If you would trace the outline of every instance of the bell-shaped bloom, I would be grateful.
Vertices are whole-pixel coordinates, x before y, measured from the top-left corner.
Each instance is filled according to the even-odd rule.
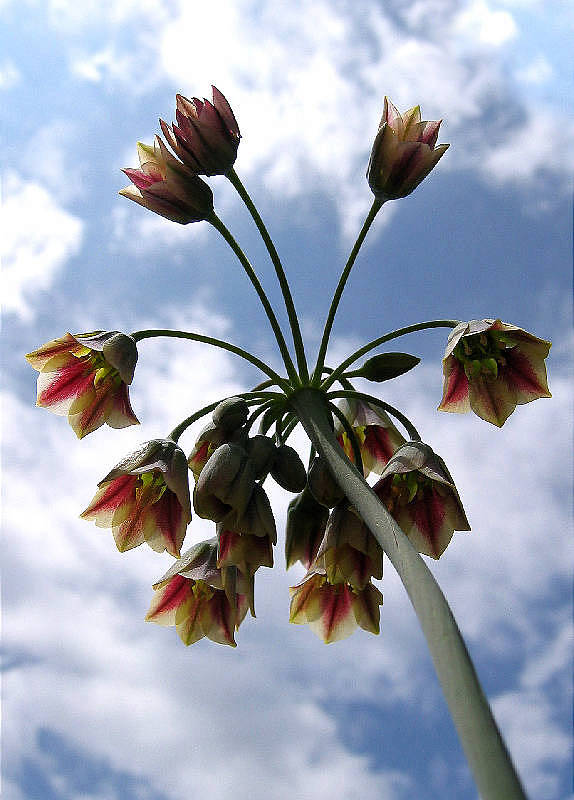
[[[372,578],[381,579],[383,572],[383,555],[381,547],[355,510],[347,502],[343,502],[332,511],[328,520],[324,537],[312,565],[324,568],[327,579],[331,584],[344,583],[348,584],[355,590],[363,590]]]
[[[153,147],[139,142],[137,148],[141,167],[137,169],[129,168],[122,170],[133,183],[119,192],[123,196],[164,217],[180,224],[185,224],[207,219],[213,211],[213,194],[208,185],[187,167],[170,154],[160,137],[156,136]]]
[[[234,635],[246,614],[248,606],[242,578],[235,568],[217,568],[217,538],[195,545],[178,560],[153,587],[156,592],[145,620],[168,626],[174,626],[184,644],[189,645],[205,637],[221,644],[236,646]]]
[[[82,438],[106,423],[113,428],[122,428],[139,422],[131,407],[127,386],[132,382],[137,359],[136,343],[132,337],[115,331],[97,332],[72,335],[68,333],[63,337],[50,341],[37,350],[26,355],[26,359],[39,373],[37,384],[37,405],[48,409],[56,414],[65,415],[78,438]]]
[[[494,319],[485,319],[461,323],[451,331],[443,360],[444,383],[442,400],[438,408],[442,411],[462,413],[472,410],[481,418],[497,426],[501,427],[517,405],[527,403],[542,397],[551,397],[548,387],[545,361],[551,346],[550,342],[540,339],[518,327]]]
[[[341,410],[353,429],[359,444],[365,478],[371,471],[380,475],[390,457],[406,441],[384,410],[380,409],[362,400],[354,398],[343,400],[340,405]],[[354,453],[350,439],[340,422],[336,420],[335,433],[348,458],[354,463]]]
[[[218,554],[217,567],[221,569],[235,567],[243,578],[245,586],[244,590],[252,616],[255,616],[254,597],[254,575],[261,566],[273,567],[273,536],[268,533],[262,536],[249,533],[242,533],[232,529],[224,523],[218,523],[217,528]]]
[[[196,98],[190,100],[178,94],[176,98],[176,122],[170,126],[161,119],[160,124],[166,140],[183,163],[195,174],[208,176],[224,174],[230,170],[236,159],[240,136],[239,128],[232,110],[225,97],[216,87],[212,86],[213,102]]]
[[[383,600],[380,591],[369,582],[362,590],[356,590],[347,583],[339,583],[333,584],[328,581],[325,570],[319,567],[313,567],[299,584],[291,588],[290,622],[297,624],[308,624],[311,630],[327,644],[346,638],[359,626],[365,630],[375,634],[379,634],[380,614],[380,606]]]
[[[159,552],[165,551],[178,558],[188,525],[191,520],[191,507],[187,465],[184,452],[173,440],[159,439],[147,442],[136,451],[125,458],[100,481],[94,498],[81,515],[83,519],[95,521],[98,527],[111,528],[118,549],[122,552],[136,547],[145,542],[153,549]]]
[[[307,488],[288,504],[285,545],[285,556],[287,569],[299,560],[307,570],[315,558],[324,535],[329,514],[327,508],[316,500],[310,490]]]
[[[443,460],[427,445],[418,441],[411,441],[402,446],[389,461],[379,480],[373,488],[378,497],[382,501],[415,548],[420,552],[438,559],[449,543],[454,531],[469,531],[470,527],[452,478]]]
[[[441,121],[421,121],[420,107],[416,106],[401,114],[385,96],[383,113],[373,146],[367,172],[368,183],[375,196],[383,202],[388,200],[400,198],[410,194],[431,171],[450,145],[446,144],[436,146]]]

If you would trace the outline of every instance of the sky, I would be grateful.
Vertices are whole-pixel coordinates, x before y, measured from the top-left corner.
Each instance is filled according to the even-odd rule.
[[[35,407],[36,375],[22,355],[67,332],[179,327],[231,340],[280,368],[277,351],[256,297],[225,243],[205,222],[179,227],[117,196],[127,181],[119,169],[137,165],[136,140],[151,142],[160,117],[172,121],[176,92],[203,97],[215,83],[234,108],[242,134],[236,168],[266,221],[287,269],[309,353],[315,354],[333,288],[372,199],[364,174],[386,94],[403,110],[420,103],[424,119],[443,119],[439,140],[451,146],[431,175],[406,199],[387,204],[376,220],[356,263],[336,320],[328,362],[334,365],[363,343],[397,327],[425,319],[498,317],[554,342],[547,365],[553,397],[520,407],[499,431],[476,417],[438,413],[444,331],[421,333],[402,341],[422,362],[414,371],[374,392],[403,410],[450,467],[473,531],[456,534],[440,562],[427,562],[448,598],[530,797],[545,800],[572,798],[571,297],[572,178],[574,163],[571,43],[574,13],[566,0],[369,0],[213,1],[208,4],[182,0],[0,0],[2,125],[3,691],[2,798],[6,800],[183,800],[189,796],[369,800],[472,800],[477,796],[412,609],[392,566],[385,564],[381,635],[360,632],[327,647],[304,626],[288,625],[288,591],[302,571],[285,571],[282,551],[288,494],[268,486],[279,533],[274,570],[259,570],[256,585],[257,619],[245,619],[233,650],[204,640],[186,649],[173,630],[144,623],[154,583],[172,560],[142,547],[120,555],[109,531],[77,519],[104,474],[139,442],[163,436],[196,408],[254,386],[260,375],[230,354],[187,342],[142,341],[131,398],[142,424],[119,431],[104,427],[79,442],[63,419]],[[217,211],[248,253],[283,323],[280,292],[248,214],[223,177],[211,179]],[[194,517],[185,546],[213,535],[212,524]],[[292,441],[305,454],[305,435],[297,430]],[[182,447],[192,449],[195,427],[182,437]]]

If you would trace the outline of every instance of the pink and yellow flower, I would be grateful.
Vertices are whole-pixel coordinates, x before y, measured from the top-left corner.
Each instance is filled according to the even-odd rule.
[[[380,616],[380,608],[382,597],[380,591],[369,582],[362,590],[356,590],[347,583],[332,584],[328,581],[325,570],[319,566],[310,570],[299,584],[291,588],[290,622],[297,624],[308,624],[311,630],[328,644],[345,638],[352,634],[357,626],[375,634],[379,634]]]
[[[436,146],[441,121],[421,121],[420,107],[416,106],[401,114],[385,96],[383,113],[372,149],[367,174],[369,185],[375,196],[382,201],[403,197],[411,193],[430,172],[448,148],[448,144]]]
[[[551,346],[550,342],[540,339],[516,326],[491,319],[485,319],[461,323],[450,332],[443,362],[444,385],[442,399],[438,409],[442,411],[462,413],[472,410],[481,418],[500,428],[516,407],[542,397],[551,397],[548,387],[545,361]]]
[[[139,423],[131,407],[127,386],[132,382],[137,358],[136,343],[132,337],[115,331],[97,331],[92,333],[72,335],[68,333],[63,337],[50,341],[37,350],[26,355],[26,359],[39,373],[37,384],[37,405],[48,409],[54,413],[67,416],[71,427],[80,439],[106,423],[113,428],[120,428]]]
[[[378,409],[361,399],[344,399],[339,406],[352,427],[359,444],[365,478],[372,472],[380,475],[390,457],[406,441],[384,410]],[[343,429],[340,423],[336,423],[335,433],[349,460],[354,461],[354,455],[352,446],[349,436]]]
[[[415,548],[420,552],[438,559],[449,543],[454,531],[469,531],[470,527],[452,478],[443,460],[426,444],[413,440],[402,446],[389,461],[379,480],[373,488],[378,497],[382,501]]]
[[[187,167],[170,154],[160,137],[156,136],[153,147],[139,142],[137,147],[140,164],[140,169],[124,169],[123,171],[134,184],[121,190],[119,194],[164,217],[180,224],[186,224],[207,219],[213,211],[213,194],[208,185]]]
[[[219,643],[236,647],[234,633],[239,627],[246,614],[248,607],[247,597],[244,591],[243,580],[234,567],[221,569],[217,567],[217,538],[195,545],[177,561],[153,587],[156,592],[145,620],[168,626],[175,626],[184,644],[189,645],[205,637]]]
[[[216,87],[212,86],[213,102],[196,98],[189,100],[180,94],[176,95],[176,123],[170,126],[161,119],[160,124],[167,141],[181,161],[195,174],[208,176],[224,174],[232,167],[236,159],[240,136],[239,128],[231,107],[224,96]]]
[[[159,552],[166,551],[175,557],[179,556],[187,527],[191,519],[191,508],[187,464],[185,455],[179,446],[171,440],[161,440],[148,441],[138,450],[126,457],[100,481],[98,490],[90,504],[81,515],[83,519],[95,521],[98,527],[111,528],[118,549],[122,552],[136,547],[145,542],[153,549]]]

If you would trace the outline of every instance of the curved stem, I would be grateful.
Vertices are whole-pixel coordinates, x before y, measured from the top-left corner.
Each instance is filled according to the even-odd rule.
[[[231,233],[213,211],[208,220],[225,239],[239,260],[257,293],[273,330],[278,345],[287,371],[294,386],[300,386],[300,381],[275,314],[264,290],[251,264],[241,248]]]
[[[460,631],[443,593],[423,560],[358,471],[347,458],[330,429],[323,393],[310,388],[303,388],[294,394],[290,401],[317,452],[326,460],[337,482],[379,543],[401,578],[418,618],[427,642],[443,692],[481,796],[485,800],[526,800],[526,796],[481,686]]]
[[[265,244],[276,273],[284,300],[290,324],[300,377],[305,384],[309,381],[309,375],[304,346],[298,319],[289,285],[281,261],[274,244],[258,211],[251,198],[233,167],[225,174],[232,184],[245,204],[255,223]]]
[[[411,440],[420,441],[422,440],[416,428],[404,414],[391,405],[379,399],[367,394],[353,390],[346,390],[330,392],[326,395],[329,399],[342,397],[359,399],[377,406],[398,419],[410,436]]]
[[[348,278],[361,246],[372,223],[383,203],[381,200],[375,199],[363,224],[362,228],[352,249],[346,264],[342,272],[330,306],[321,342],[316,365],[313,373],[312,384],[318,386],[321,377],[331,331],[338,306]]]
[[[148,329],[131,333],[136,342],[148,338],[165,337],[186,339],[207,344],[226,350],[235,354],[257,367],[268,376],[275,385],[288,392],[291,388],[287,380],[283,378],[264,362],[244,349],[222,340],[196,333],[166,329]]]
[[[352,354],[339,365],[321,385],[321,389],[328,389],[345,371],[351,364],[371,350],[386,342],[404,335],[420,330],[444,327],[453,328],[459,324],[459,320],[435,320],[427,322],[418,323],[395,330],[376,339],[366,344]]]
[[[205,406],[185,419],[174,428],[170,433],[167,438],[177,442],[179,438],[186,429],[198,420],[215,409],[223,399],[220,399]],[[250,404],[254,404],[260,402],[265,402],[268,393],[264,392],[251,392],[238,395],[244,399]]]

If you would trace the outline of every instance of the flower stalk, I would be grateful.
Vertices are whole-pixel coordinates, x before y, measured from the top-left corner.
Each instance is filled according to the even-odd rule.
[[[486,800],[526,800],[526,795],[499,730],[452,612],[441,590],[427,566],[356,468],[350,462],[337,442],[330,427],[322,393],[305,387],[292,395],[291,404],[317,452],[328,464],[337,482],[379,543],[396,570],[407,592],[424,633],[443,692],[480,794]]]

